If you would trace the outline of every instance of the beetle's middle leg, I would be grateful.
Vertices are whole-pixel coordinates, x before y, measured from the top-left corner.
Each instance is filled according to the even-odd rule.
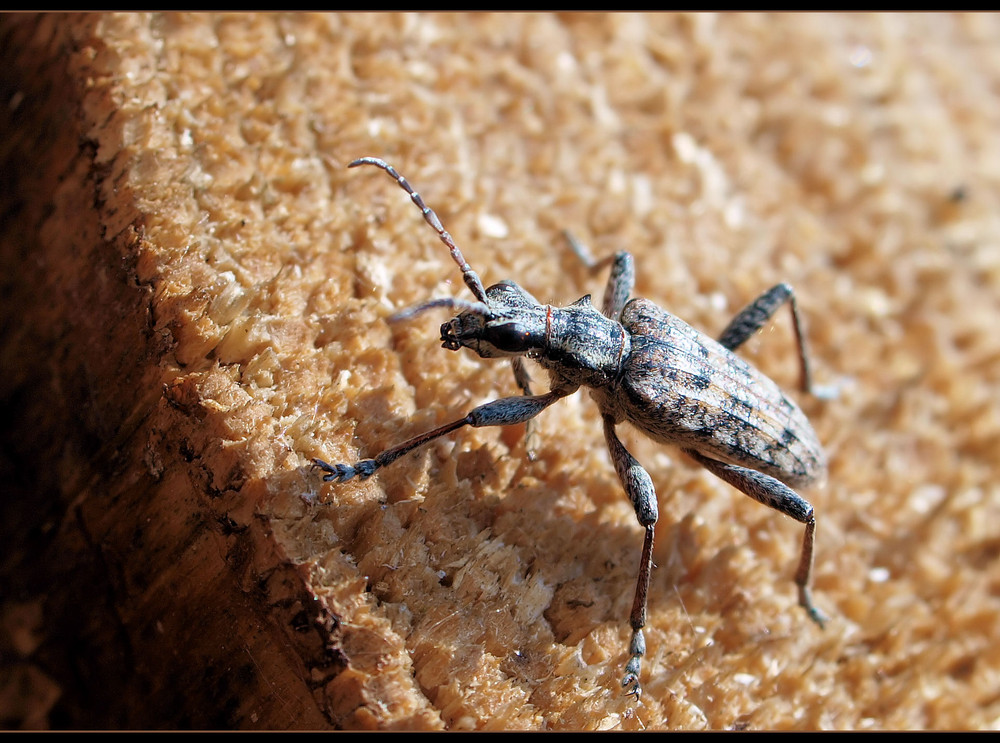
[[[313,459],[314,466],[324,470],[323,480],[327,482],[345,482],[357,476],[365,479],[410,451],[467,425],[477,427],[508,425],[523,423],[533,418],[550,405],[576,390],[557,388],[543,395],[500,398],[477,407],[464,417],[412,438],[380,453],[374,458],[362,460],[353,465],[347,464],[331,464],[319,459]]]
[[[717,461],[691,449],[684,449],[685,453],[718,477],[757,501],[791,517],[805,526],[805,530],[799,563],[795,576],[795,582],[798,588],[799,604],[805,609],[812,620],[823,627],[827,619],[813,603],[810,589],[815,532],[815,519],[812,505],[779,480],[754,470]]]
[[[788,302],[791,312],[798,351],[800,370],[800,386],[803,391],[823,399],[836,397],[836,389],[832,387],[819,387],[813,383],[810,366],[807,342],[802,321],[792,287],[786,283],[781,283],[766,291],[737,314],[718,338],[720,344],[732,351],[740,346],[766,323],[782,304]]]
[[[641,659],[646,651],[645,639],[642,631],[646,621],[648,592],[652,567],[652,552],[655,524],[658,518],[658,507],[655,491],[650,477],[646,471],[624,446],[616,434],[614,418],[605,415],[603,419],[605,436],[615,469],[634,508],[638,521],[645,529],[645,533],[634,598],[630,616],[632,635],[629,648],[630,657],[626,664],[622,684],[628,695],[639,696],[641,692],[639,677]]]

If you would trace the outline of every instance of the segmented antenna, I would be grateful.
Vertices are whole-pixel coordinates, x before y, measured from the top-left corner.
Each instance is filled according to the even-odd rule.
[[[391,323],[410,319],[427,310],[444,307],[460,312],[469,312],[488,319],[492,318],[494,314],[486,304],[457,298],[446,297],[431,300],[402,310],[388,317]]]
[[[409,194],[412,201],[421,211],[425,220],[437,233],[442,242],[447,246],[453,259],[459,266],[463,274],[464,282],[479,302],[486,304],[488,302],[483,284],[477,274],[468,264],[451,236],[444,228],[434,211],[426,206],[421,196],[412,187],[405,178],[398,173],[392,166],[380,159],[373,157],[364,157],[351,162],[347,168],[351,168],[366,164],[376,166],[384,171],[397,182],[399,186]]]

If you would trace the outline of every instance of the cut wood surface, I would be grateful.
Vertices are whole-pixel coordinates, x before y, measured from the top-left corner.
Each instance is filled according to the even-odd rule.
[[[0,16],[0,402],[5,419],[0,457],[0,727],[15,728],[424,729],[986,729],[1000,726],[1000,415],[1000,96],[1000,17],[988,15],[280,14],[19,14]],[[464,430],[408,455],[366,481],[324,485],[310,459],[352,463],[518,389],[507,364],[439,348],[445,310],[390,324],[392,313],[431,297],[469,297],[456,265],[403,192],[376,169],[346,170],[361,155],[392,162],[434,208],[486,285],[510,277],[542,301],[560,305],[603,290],[606,273],[588,273],[562,239],[565,228],[602,256],[627,248],[637,259],[637,292],[714,336],[742,306],[778,281],[793,284],[807,325],[816,378],[841,390],[833,402],[796,394],[831,459],[826,483],[801,491],[817,512],[814,600],[832,621],[821,631],[798,606],[793,582],[802,526],[745,497],[679,454],[624,427],[623,441],[650,472],[660,500],[640,702],[620,689],[642,533],[609,460],[596,409],[584,391],[542,413],[532,460],[522,427]],[[791,322],[783,311],[739,353],[792,392],[798,376]]]

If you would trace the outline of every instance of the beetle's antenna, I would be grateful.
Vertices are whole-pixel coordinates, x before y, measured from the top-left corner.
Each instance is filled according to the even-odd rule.
[[[362,157],[350,163],[347,168],[351,168],[366,164],[373,165],[383,170],[396,181],[398,185],[406,191],[415,205],[421,210],[425,220],[437,233],[442,242],[447,246],[453,259],[461,269],[465,283],[479,302],[486,304],[487,299],[484,287],[479,277],[467,262],[451,236],[444,228],[434,211],[427,207],[419,193],[415,191],[405,178],[398,173],[392,166],[380,159],[372,157]]]
[[[440,307],[446,307],[459,312],[470,312],[490,320],[494,314],[487,305],[481,302],[475,302],[454,298],[446,297],[431,300],[402,310],[392,315],[388,318],[391,323],[409,319],[425,311]]]

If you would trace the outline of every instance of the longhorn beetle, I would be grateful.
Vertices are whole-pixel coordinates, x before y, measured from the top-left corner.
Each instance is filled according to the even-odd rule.
[[[715,475],[756,500],[804,524],[805,530],[795,581],[800,605],[821,628],[826,618],[813,604],[810,587],[815,527],[813,507],[790,488],[812,484],[826,472],[825,455],[805,414],[766,376],[732,353],[788,301],[798,345],[801,389],[826,398],[832,393],[812,387],[803,327],[791,287],[783,282],[767,291],[741,311],[715,341],[644,298],[630,298],[634,285],[633,258],[625,251],[595,263],[571,237],[571,245],[591,267],[612,263],[601,312],[595,309],[588,294],[565,308],[542,304],[513,281],[503,280],[486,289],[434,212],[394,167],[379,159],[365,156],[347,166],[372,165],[385,171],[407,193],[450,252],[475,300],[436,298],[397,313],[391,320],[407,319],[432,308],[448,308],[458,314],[440,327],[442,346],[452,351],[467,347],[483,358],[509,358],[521,395],[481,404],[463,417],[351,465],[312,460],[328,483],[367,478],[413,449],[466,426],[481,427],[526,423],[559,399],[587,386],[602,415],[604,433],[613,464],[645,533],[630,620],[632,634],[622,684],[627,694],[640,697],[640,661],[646,650],[644,634],[658,504],[650,476],[618,438],[615,426],[626,421],[658,442],[675,445]],[[549,372],[550,391],[532,395],[524,359],[533,359]]]

